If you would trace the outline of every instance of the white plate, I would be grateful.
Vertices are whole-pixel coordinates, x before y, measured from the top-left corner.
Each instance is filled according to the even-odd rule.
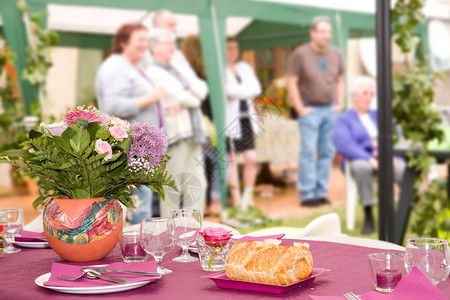
[[[198,248],[197,247],[193,247],[191,246],[187,249],[190,251],[194,253],[198,253]]]
[[[26,248],[48,248],[49,246],[48,242],[28,242],[14,241],[13,243],[18,246]]]
[[[64,293],[79,294],[97,294],[110,293],[124,291],[133,289],[141,287],[151,282],[152,280],[149,281],[137,282],[129,284],[120,284],[108,286],[100,287],[65,287],[49,286],[45,286],[44,283],[49,280],[51,274],[50,272],[40,276],[35,279],[35,284],[41,287],[45,288]]]

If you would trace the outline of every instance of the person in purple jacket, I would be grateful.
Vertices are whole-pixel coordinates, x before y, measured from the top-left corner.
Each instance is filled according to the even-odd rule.
[[[371,208],[374,204],[372,179],[378,169],[378,152],[377,141],[378,135],[377,112],[369,108],[374,97],[375,81],[369,77],[361,76],[355,79],[352,83],[349,92],[353,103],[353,107],[340,115],[336,121],[332,139],[337,151],[343,156],[341,167],[343,168],[343,163],[349,163],[352,176],[354,177],[364,210],[365,218],[361,234],[369,234],[375,231],[375,226]],[[400,182],[405,166],[405,162],[397,158],[394,162],[394,177],[396,182]]]

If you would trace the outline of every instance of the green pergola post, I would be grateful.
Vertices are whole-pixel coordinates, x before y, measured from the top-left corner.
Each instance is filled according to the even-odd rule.
[[[8,46],[9,46],[11,51],[15,53],[14,65],[18,80],[18,84],[20,91],[22,100],[24,104],[26,114],[31,115],[31,104],[37,100],[37,89],[26,80],[22,79],[22,71],[26,68],[27,50],[28,43],[24,24],[22,20],[22,12],[17,8],[15,0],[2,0],[0,3],[0,13],[2,17],[3,27]]]
[[[226,206],[226,197],[227,193],[226,176],[227,163],[226,148],[226,140],[224,132],[225,126],[225,102],[226,100],[224,87],[225,79],[224,77],[225,73],[225,18],[217,15],[216,5],[209,0],[208,7],[198,15],[199,20],[201,47],[202,45],[202,52],[205,63],[208,85],[213,117],[217,135],[217,149],[221,192],[222,206],[224,209]]]

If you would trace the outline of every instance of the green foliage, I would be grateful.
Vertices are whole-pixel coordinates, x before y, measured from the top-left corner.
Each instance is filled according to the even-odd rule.
[[[440,180],[435,180],[430,183],[427,189],[422,195],[420,201],[415,204],[415,212],[419,218],[419,221],[413,224],[412,230],[420,236],[426,236],[443,238],[449,240],[450,240],[450,200],[446,194],[446,180],[438,179]]]
[[[104,135],[103,131],[109,131],[109,125],[101,126],[96,123],[91,123],[84,127],[80,127],[75,124],[64,130],[61,136],[49,134],[48,129],[43,128],[39,131],[30,130],[29,138],[23,145],[23,149],[7,150],[0,154],[0,163],[9,163],[19,167],[19,171],[24,175],[39,178],[40,195],[33,204],[35,208],[49,198],[64,197],[75,199],[105,197],[112,197],[129,207],[133,206],[131,198],[134,188],[144,184],[154,191],[164,200],[163,186],[167,185],[176,189],[174,182],[166,171],[166,165],[169,158],[167,155],[163,158],[159,167],[153,168],[151,172],[136,172],[127,168],[127,156],[126,147],[130,148],[131,139],[130,132],[124,142],[119,143],[110,135]],[[99,153],[95,147],[99,137],[104,137],[106,142],[112,146],[112,158],[106,159],[107,153]]]
[[[281,221],[277,220],[272,220],[265,216],[261,210],[253,206],[248,206],[247,210],[243,210],[240,206],[236,206],[227,208],[225,212],[221,214],[221,221],[234,227],[242,229],[248,229],[250,228],[254,230],[260,228],[277,226],[281,225]]]
[[[419,190],[427,177],[431,165],[435,164],[436,160],[430,156],[427,148],[428,144],[434,141],[442,142],[444,138],[444,133],[440,126],[442,120],[440,112],[433,109],[434,91],[433,87],[437,81],[443,77],[442,72],[435,72],[423,61],[410,61],[406,60],[406,69],[398,72],[393,79],[393,115],[395,122],[400,126],[402,137],[411,142],[411,149],[408,154],[410,166],[415,168],[419,173],[415,181],[415,189]],[[425,191],[415,196],[414,203],[414,212],[417,216],[417,221],[413,226],[413,231],[420,236],[443,236],[449,232],[450,201],[445,194],[445,186],[436,181],[429,183]],[[394,40],[406,57],[408,52],[416,53],[421,39],[416,36],[414,30],[416,26],[423,23],[425,18],[423,10],[426,0],[398,0],[392,11],[392,20],[394,24]]]
[[[35,46],[29,45],[27,48],[28,55],[27,62],[27,67],[23,71],[22,77],[38,89],[40,102],[44,104],[47,100],[47,93],[45,84],[49,68],[52,66],[51,57],[51,46],[56,45],[59,39],[58,33],[45,28],[42,23],[40,16],[43,13],[29,13],[28,7],[25,0],[17,0],[17,8],[25,15],[29,15],[30,19],[31,29],[33,41],[29,43]]]
[[[0,151],[16,147],[18,145],[17,140],[21,142],[26,138],[25,134],[26,130],[23,121],[24,116],[23,111],[23,107],[13,89],[14,84],[11,77],[6,72],[6,68],[7,64],[12,64],[15,57],[13,53],[9,52],[7,47],[0,48],[0,76],[4,75],[5,81],[0,87],[0,97],[1,101],[0,118]],[[5,38],[1,37],[1,40]]]

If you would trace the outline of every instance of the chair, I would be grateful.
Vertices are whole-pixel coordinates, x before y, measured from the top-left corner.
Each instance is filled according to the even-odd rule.
[[[358,194],[356,182],[351,174],[350,168],[350,164],[346,160],[345,166],[346,188],[346,226],[348,230],[354,230],[355,226],[355,214],[357,203],[357,196]]]
[[[37,217],[30,222],[25,225],[24,225],[23,229],[28,231],[37,232],[43,232],[43,216],[42,211]]]
[[[341,235],[341,225],[339,215],[335,213],[329,213],[324,215],[323,215],[316,218],[309,223],[306,226],[301,233],[301,237],[314,236],[337,236]]]
[[[340,220],[339,216],[335,213],[329,213],[324,215],[323,215],[316,218],[307,224],[305,228],[287,227],[275,227],[267,228],[255,231],[248,233],[248,235],[255,236],[261,236],[285,233],[285,238],[290,239],[299,239],[303,237],[316,236],[337,236],[341,235],[341,227]]]

